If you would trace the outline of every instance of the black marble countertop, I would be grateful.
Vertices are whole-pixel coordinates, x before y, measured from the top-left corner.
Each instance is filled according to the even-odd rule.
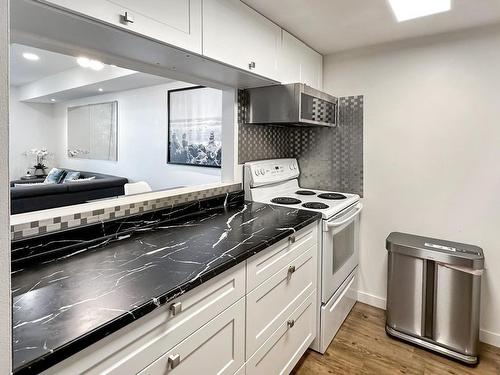
[[[244,202],[241,194],[187,204],[166,210],[48,236],[13,243],[13,270],[12,281],[13,303],[13,365],[15,374],[37,373],[57,363],[217,275],[320,218],[317,213],[257,203]]]

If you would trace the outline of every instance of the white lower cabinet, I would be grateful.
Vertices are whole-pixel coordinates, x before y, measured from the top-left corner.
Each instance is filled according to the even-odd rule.
[[[253,256],[247,260],[247,293],[249,293],[259,285],[282,269],[301,254],[313,246],[317,246],[318,236],[318,227],[314,225],[306,228],[271,246],[267,249]]]
[[[264,342],[287,318],[315,289],[316,270],[317,266],[315,253],[317,249],[313,246],[292,261],[250,293],[247,296],[247,327],[246,331],[247,354],[247,358],[251,356]]]
[[[243,298],[190,336],[142,371],[139,375],[162,375],[166,374],[179,375],[206,374],[233,375],[244,363],[245,309],[245,303]]]
[[[316,293],[314,290],[279,327],[272,335],[257,351],[247,362],[246,367],[246,375],[260,375],[267,374],[272,375],[287,374],[291,371],[312,342],[316,334]]]
[[[245,264],[241,263],[213,279],[174,300],[165,306],[161,307],[60,363],[47,370],[44,374],[70,375],[83,373],[88,374],[107,374],[111,375],[136,374],[216,317],[237,301],[244,300],[245,290]],[[172,308],[174,304],[179,311],[174,313]],[[244,343],[244,335],[240,339]],[[244,308],[241,316],[244,318]]]
[[[287,240],[280,242],[187,293],[130,324],[44,372],[44,374],[102,374],[181,375],[185,374],[228,375],[272,375],[289,373],[314,339],[316,331],[316,298],[318,235],[318,223],[314,223],[296,233]]]

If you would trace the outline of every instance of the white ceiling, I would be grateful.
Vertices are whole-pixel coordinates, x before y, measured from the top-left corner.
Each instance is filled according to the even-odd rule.
[[[93,84],[87,84],[67,90],[52,93],[32,99],[26,101],[37,103],[53,104],[52,99],[57,103],[83,98],[91,97],[130,90],[159,85],[168,83],[174,81],[163,77],[155,76],[144,73],[135,73],[133,74],[119,77]],[[100,87],[104,90],[101,92],[97,91]]]
[[[38,81],[68,70],[72,77],[78,76],[79,71],[86,70],[78,65],[75,57],[23,45],[19,44],[11,44],[10,49],[10,85],[21,88],[27,84],[42,85],[47,85]],[[50,92],[45,95],[27,99],[25,101],[41,103],[45,103],[62,102],[75,99],[135,89],[163,84],[174,81],[167,78],[129,70],[130,74],[110,78],[105,74],[101,74],[98,82],[89,83],[81,79],[78,81],[80,84],[69,89],[55,92]],[[31,61],[26,59],[21,55],[26,52],[37,54],[41,58],[36,61]],[[112,76],[112,70],[124,70],[113,66],[107,66],[107,69]],[[57,79],[58,75],[53,78]],[[101,93],[98,89],[102,89]]]
[[[291,33],[322,54],[327,54],[350,49],[410,38],[447,32],[500,22],[500,0],[452,0],[452,10],[448,12],[398,23],[395,18],[387,0],[242,0],[247,4]]]
[[[13,43],[10,48],[10,84],[13,86],[20,86],[57,73],[74,68],[78,66],[74,57],[64,55],[36,48]],[[41,58],[37,61],[30,61],[21,56],[25,52],[34,53]]]

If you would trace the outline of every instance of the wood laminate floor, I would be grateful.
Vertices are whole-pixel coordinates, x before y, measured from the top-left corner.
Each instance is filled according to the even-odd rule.
[[[358,302],[353,309],[324,355],[309,350],[303,357],[292,372],[293,375],[361,374],[423,374],[427,375],[462,374],[500,375],[500,348],[481,343],[480,350],[480,364],[476,367],[469,367],[425,350],[389,337],[385,334],[385,311]]]

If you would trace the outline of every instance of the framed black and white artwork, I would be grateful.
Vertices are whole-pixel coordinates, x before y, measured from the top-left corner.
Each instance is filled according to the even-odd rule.
[[[176,164],[221,168],[222,152],[222,91],[202,86],[168,90],[168,139],[167,162],[171,164]]]

